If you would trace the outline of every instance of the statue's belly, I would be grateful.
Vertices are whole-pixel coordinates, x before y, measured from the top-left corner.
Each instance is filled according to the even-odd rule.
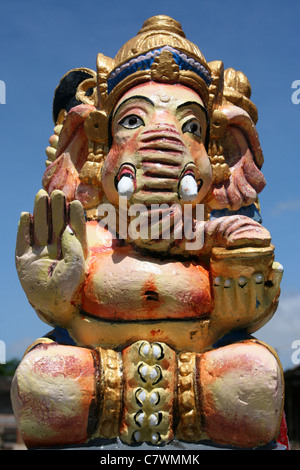
[[[135,253],[128,248],[104,249],[98,247],[93,249],[89,265],[89,273],[83,290],[82,307],[84,312],[102,319],[121,321],[135,320],[186,319],[204,318],[208,316],[211,308],[211,295],[208,271],[202,266],[190,261],[162,261],[152,258],[143,257]]]

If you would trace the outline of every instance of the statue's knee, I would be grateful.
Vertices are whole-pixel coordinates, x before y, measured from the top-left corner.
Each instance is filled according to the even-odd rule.
[[[281,367],[275,355],[265,346],[253,341],[245,341],[210,351],[201,356],[198,367],[198,382],[199,398],[203,427],[203,431],[209,439],[217,443],[242,447],[255,447],[267,444],[277,438],[282,413],[284,392],[283,377]]]
[[[40,345],[25,355],[15,374],[12,385],[11,396],[13,408],[23,440],[28,447],[40,447],[84,442],[87,438],[90,409],[95,396],[95,382],[94,363],[92,351],[88,349],[54,344],[50,345]]]

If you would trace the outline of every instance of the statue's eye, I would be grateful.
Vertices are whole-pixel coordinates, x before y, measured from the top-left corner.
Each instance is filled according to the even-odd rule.
[[[139,116],[135,115],[130,115],[126,116],[118,123],[122,126],[127,129],[135,129],[141,126],[144,126],[144,122]]]
[[[200,137],[201,137],[201,127],[199,122],[195,119],[191,119],[182,125],[182,132],[184,133],[188,132]]]

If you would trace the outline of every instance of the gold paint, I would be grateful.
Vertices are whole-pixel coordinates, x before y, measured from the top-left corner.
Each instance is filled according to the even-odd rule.
[[[82,183],[85,184],[95,186],[100,186],[101,179],[101,175],[102,163],[92,161],[89,161],[85,162],[80,172],[79,177]]]
[[[229,179],[231,175],[231,173],[228,165],[223,154],[222,140],[217,137],[216,140],[211,139],[209,143],[209,148],[208,153],[210,157],[211,165],[212,165],[213,179],[214,183],[218,183],[223,182]],[[223,132],[223,130],[219,132]]]
[[[220,110],[214,110],[212,114],[211,122],[210,137],[215,140],[217,140],[223,137],[224,137],[228,124],[228,117]]]
[[[90,140],[97,142],[106,143],[108,138],[108,117],[104,111],[95,110],[90,113],[87,117],[84,124],[84,128],[87,135]]]
[[[89,321],[83,325],[82,320],[75,315],[72,321],[69,325],[68,330],[73,338],[75,338],[79,345],[86,346],[92,345],[95,346],[100,345],[104,348],[123,348],[142,338],[146,341],[153,342],[153,338],[166,343],[171,347],[177,350],[185,350],[189,351],[202,352],[219,339],[222,332],[222,325],[215,324],[211,329],[211,319],[191,321],[159,321],[154,324],[139,321],[119,323],[116,328],[116,324],[89,317]]]
[[[186,38],[181,26],[180,23],[168,16],[163,15],[159,15],[150,18],[144,22],[143,26],[136,36],[125,43],[116,55],[115,60],[116,64],[121,64],[125,62],[130,58],[145,54],[150,50],[168,45],[181,51],[185,51],[188,55],[194,58],[206,67],[208,67],[205,59],[198,47]]]
[[[196,364],[196,353],[190,353],[186,352],[178,355],[178,375],[177,396],[179,417],[179,421],[176,433],[177,438],[180,439],[191,442],[195,442],[203,438],[203,435],[201,427],[201,417],[198,410],[197,402],[199,399],[196,394],[195,372]]]
[[[245,74],[232,68],[227,68],[224,73],[224,81],[223,104],[229,103],[228,102],[240,107],[246,111],[250,116],[255,125],[258,119],[257,109],[253,102],[250,100],[251,92],[251,87],[248,79]]]
[[[111,439],[119,436],[119,426],[121,413],[122,395],[122,383],[121,360],[119,353],[110,349],[106,350],[102,348],[97,348],[100,355],[100,387],[101,411],[99,425],[94,437],[100,436],[99,437]]]
[[[212,61],[208,63],[211,71],[211,75],[212,81],[209,87],[209,99],[208,110],[210,116],[213,111],[222,105],[222,101],[224,86],[224,66],[222,61],[216,61]]]
[[[259,260],[262,256],[265,257],[273,257],[274,251],[274,247],[275,246],[271,245],[266,247],[255,247],[237,248],[233,250],[229,250],[222,248],[217,247],[213,248],[212,253],[212,260],[225,260],[231,258],[232,263],[232,259],[241,260],[249,259],[251,264],[255,267],[255,261]]]
[[[219,248],[212,249],[211,269],[214,297],[215,301],[214,308],[211,318],[211,329],[218,328],[219,323],[225,330],[229,324],[234,328],[234,323],[236,320],[236,328],[246,328],[248,332],[252,333],[262,327],[271,317],[274,313],[276,309],[280,289],[279,287],[283,272],[281,266],[274,262],[274,247],[272,246],[261,248],[245,248],[230,250]],[[257,283],[256,278],[257,275],[262,275],[263,282]],[[240,280],[242,276],[245,285],[241,287]],[[218,283],[215,282],[218,277]]]
[[[94,78],[87,79],[80,83],[77,88],[76,97],[77,100],[85,104],[94,105],[96,104],[96,72],[92,71]],[[93,93],[89,96],[86,95],[86,92],[91,88],[93,88]]]
[[[212,166],[213,174],[213,179],[214,183],[220,183],[225,181],[229,179],[231,175],[229,167],[223,155],[223,151],[222,140],[226,133],[228,125],[228,118],[220,109],[215,109],[212,113],[210,131],[210,137],[208,155],[209,153]]]
[[[165,444],[173,439],[173,411],[175,372],[175,353],[167,345],[160,342],[154,343],[150,343],[146,341],[138,341],[123,351],[123,364],[125,381],[124,394],[124,399],[125,403],[120,436],[121,440],[127,444],[131,445],[136,442],[147,442],[158,445]]]
[[[79,174],[79,178],[82,183],[87,185],[91,185],[97,187],[102,187],[101,182],[101,177],[103,162],[108,150],[106,141],[107,137],[106,129],[104,126],[104,132],[101,130],[103,137],[103,143],[92,139],[92,133],[93,131],[96,135],[97,129],[91,131],[90,135],[89,146],[89,153],[87,159],[82,168]],[[91,121],[97,122],[96,118],[92,118]],[[86,127],[89,128],[89,122]],[[94,115],[94,112],[90,113]]]
[[[24,353],[23,357],[27,354],[33,349],[41,344],[52,344],[55,342],[49,338],[45,337],[41,337],[41,338],[36,339],[31,345],[27,347]]]
[[[97,104],[98,109],[106,110],[107,92],[107,78],[109,74],[115,65],[115,61],[109,57],[106,56],[101,53],[98,53],[97,58],[97,91],[98,95]]]
[[[174,83],[178,82],[179,78],[179,67],[176,63],[171,52],[169,51],[164,51],[157,57],[156,57],[151,67],[151,78],[152,80],[164,83]]]
[[[210,71],[209,67],[203,55],[197,46],[187,39],[181,27],[180,23],[167,16],[162,15],[158,15],[147,20],[136,36],[125,43],[118,52],[114,60],[114,69],[118,68],[131,59],[145,54],[152,50],[166,46],[170,46],[185,54],[189,57],[194,59],[205,67],[208,72]],[[173,62],[170,62],[170,56],[163,52],[162,56],[152,68],[152,73],[148,70],[142,70],[134,73],[127,77],[112,90],[108,98],[110,110],[114,106],[122,94],[137,84],[152,80],[176,82],[189,86],[199,92],[206,105],[208,104],[208,90],[204,81],[195,73],[191,71],[180,71]]]
[[[60,110],[56,123],[56,125],[62,125],[66,116],[67,116],[67,114],[66,110],[62,109],[63,110]]]

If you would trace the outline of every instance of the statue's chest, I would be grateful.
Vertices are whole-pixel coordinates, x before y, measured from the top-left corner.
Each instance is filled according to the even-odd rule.
[[[129,247],[119,247],[114,249],[98,245],[92,247],[89,261],[87,278],[83,290],[82,307],[85,312],[100,318],[119,321],[134,320],[162,319],[171,318],[177,319],[203,317],[209,315],[211,304],[211,299],[209,277],[208,271],[202,266],[190,261],[161,260],[156,258],[145,257],[136,253]]]

